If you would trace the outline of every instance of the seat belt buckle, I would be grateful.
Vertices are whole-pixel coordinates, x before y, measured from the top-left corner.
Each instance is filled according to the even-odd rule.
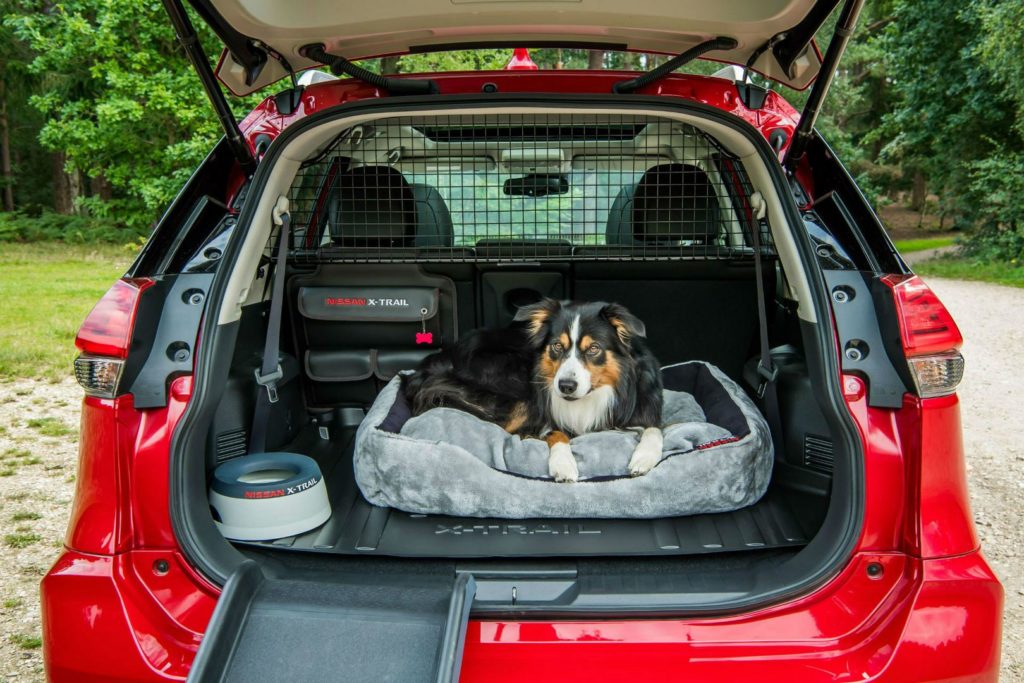
[[[277,368],[273,371],[265,375],[260,374],[261,368],[256,368],[254,373],[257,384],[265,387],[267,391],[269,401],[271,404],[278,402],[277,381],[283,377],[283,370],[279,363]]]
[[[766,388],[769,383],[773,382],[777,379],[779,372],[778,367],[774,366],[770,368],[765,367],[762,361],[759,360],[757,367],[757,373],[762,379],[762,380],[757,389],[757,399],[763,399]]]

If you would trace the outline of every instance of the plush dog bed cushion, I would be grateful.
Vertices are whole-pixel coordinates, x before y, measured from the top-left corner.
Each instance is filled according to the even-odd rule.
[[[395,377],[380,394],[357,431],[354,461],[356,482],[368,502],[414,513],[475,517],[522,518],[648,518],[728,511],[753,504],[766,492],[774,457],[769,430],[764,418],[739,386],[711,364],[694,361],[664,368],[663,459],[646,476],[629,477],[627,465],[640,433],[632,431],[604,431],[575,437],[570,444],[579,466],[579,483],[555,483],[548,475],[548,446],[540,439],[524,439],[507,433],[500,427],[453,408],[437,408],[413,418]]]

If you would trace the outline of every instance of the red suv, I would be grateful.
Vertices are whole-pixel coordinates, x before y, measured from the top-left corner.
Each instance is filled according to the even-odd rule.
[[[960,332],[941,302],[905,265],[855,183],[813,126],[863,0],[673,1],[382,0],[368,4],[190,0],[226,47],[213,70],[180,0],[163,1],[226,132],[186,185],[128,271],[99,302],[78,333],[77,377],[85,390],[76,497],[64,549],[41,586],[46,673],[51,680],[595,680],[980,681],[998,678],[1003,590],[981,554],[967,498],[957,390],[963,369]],[[353,445],[367,410],[395,375],[474,328],[500,326],[541,297],[618,301],[646,322],[650,348],[664,365],[699,359],[712,364],[744,390],[770,427],[774,454],[764,496],[744,508],[677,517],[528,519],[429,515],[369,503],[353,476]],[[307,527],[282,531],[287,511],[241,518],[258,530],[246,540],[230,532],[214,499],[219,468],[270,451],[313,461],[331,511]],[[369,57],[503,45],[621,50],[678,55],[648,72],[535,70],[524,50],[501,72],[380,75],[352,63]],[[331,292],[335,303],[428,292],[431,302],[410,318],[320,316],[305,305],[309,288]],[[288,77],[291,83],[236,124],[219,87],[247,95]],[[749,72],[810,92],[803,113],[746,77]],[[289,472],[261,471],[249,500],[280,497]],[[711,78],[672,73],[700,56],[730,65]],[[812,39],[834,9],[840,18],[824,55]],[[555,495],[597,483],[559,484]]]

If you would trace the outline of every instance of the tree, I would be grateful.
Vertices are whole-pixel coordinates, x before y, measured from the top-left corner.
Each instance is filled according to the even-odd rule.
[[[29,67],[40,86],[30,101],[47,118],[38,136],[43,145],[61,155],[73,182],[57,191],[58,196],[70,197],[90,186],[96,192],[77,201],[94,214],[137,228],[148,225],[159,215],[221,133],[199,83],[180,48],[161,5],[130,0],[71,0],[55,5],[39,0],[23,0],[5,23],[35,52]],[[209,53],[216,54],[216,43],[206,30],[203,34]],[[247,110],[252,102],[238,102],[239,110]]]
[[[927,181],[929,187],[940,194],[945,210],[952,213],[958,224],[967,227],[973,222],[973,208],[963,201],[969,181],[971,164],[989,156],[998,146],[993,139],[1013,127],[1013,113],[1004,93],[985,64],[975,57],[974,52],[985,36],[978,2],[964,4],[939,1],[901,0],[895,4],[892,22],[887,27],[881,44],[892,89],[899,101],[881,123],[882,135],[889,140],[882,150],[882,157],[900,163],[905,172],[920,173]]]

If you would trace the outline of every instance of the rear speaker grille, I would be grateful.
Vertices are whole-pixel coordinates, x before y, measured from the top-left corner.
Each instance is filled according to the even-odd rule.
[[[806,467],[827,474],[832,474],[834,463],[833,444],[831,440],[825,437],[807,434],[804,438],[803,460]]]
[[[246,429],[238,429],[218,434],[216,438],[216,456],[218,464],[237,457],[245,455],[246,451]]]

